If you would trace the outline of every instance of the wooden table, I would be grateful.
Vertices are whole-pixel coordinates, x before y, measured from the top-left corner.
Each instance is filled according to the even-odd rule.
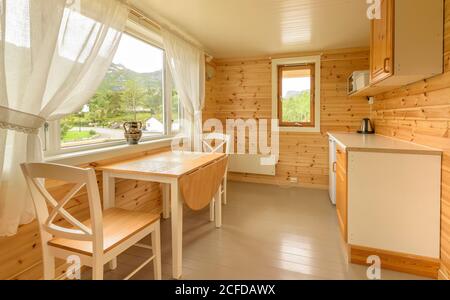
[[[174,278],[179,279],[182,274],[182,233],[183,211],[183,200],[179,191],[179,180],[182,176],[197,170],[224,157],[226,154],[216,153],[174,152],[169,151],[155,154],[99,167],[97,169],[103,171],[103,195],[104,209],[110,208],[115,206],[115,178],[137,180],[155,182],[164,184],[163,195],[163,218],[169,218],[169,211],[171,215],[172,235],[172,269]],[[221,212],[221,205],[214,205],[216,227],[220,228],[222,223]],[[116,266],[116,260],[110,263],[113,270]],[[170,211],[169,208],[169,190],[170,192]],[[217,199],[216,203],[221,203],[221,199]],[[220,195],[219,191],[216,195]]]

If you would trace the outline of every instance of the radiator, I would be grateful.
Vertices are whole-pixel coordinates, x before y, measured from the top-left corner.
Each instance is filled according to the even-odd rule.
[[[229,172],[242,173],[254,174],[261,175],[266,175],[275,176],[275,172],[276,165],[274,164],[266,165],[260,162],[267,160],[268,156],[266,155],[239,154],[231,154],[229,157],[229,165],[228,170]]]

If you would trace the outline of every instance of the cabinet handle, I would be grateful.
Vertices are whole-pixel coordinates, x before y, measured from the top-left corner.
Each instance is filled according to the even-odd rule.
[[[383,70],[385,73],[389,73],[390,72],[390,68],[388,68],[388,62],[390,62],[390,58],[386,58],[385,57],[383,66]]]
[[[337,171],[337,162],[333,162],[333,172],[336,173]]]

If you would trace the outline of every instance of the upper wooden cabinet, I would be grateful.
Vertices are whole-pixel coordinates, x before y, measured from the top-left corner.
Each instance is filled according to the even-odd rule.
[[[375,19],[371,21],[370,78],[370,86],[354,93],[355,96],[373,96],[379,93],[425,79],[443,73],[444,14],[444,0],[381,0],[381,19]]]
[[[381,0],[381,19],[374,19],[371,23],[371,67],[370,74],[371,82],[375,83],[385,79],[393,75],[394,35],[394,0]]]

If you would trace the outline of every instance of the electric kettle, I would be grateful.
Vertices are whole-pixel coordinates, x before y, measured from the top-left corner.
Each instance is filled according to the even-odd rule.
[[[361,127],[359,131],[358,129],[358,133],[363,134],[374,134],[375,132],[375,131],[369,118],[364,118],[361,123]]]

